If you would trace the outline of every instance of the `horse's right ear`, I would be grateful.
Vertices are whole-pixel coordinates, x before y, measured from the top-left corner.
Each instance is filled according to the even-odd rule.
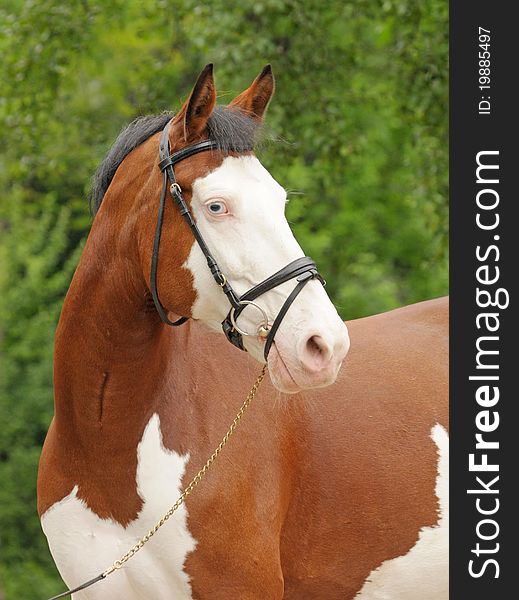
[[[180,122],[182,120],[184,140],[186,142],[191,141],[200,136],[206,127],[207,121],[213,110],[216,102],[216,92],[213,74],[213,64],[210,63],[204,67],[197,80],[189,98],[175,117],[175,121]]]
[[[253,82],[250,87],[230,102],[229,106],[239,108],[258,121],[262,121],[264,115],[274,91],[275,86],[274,77],[272,71],[271,65],[267,64]]]

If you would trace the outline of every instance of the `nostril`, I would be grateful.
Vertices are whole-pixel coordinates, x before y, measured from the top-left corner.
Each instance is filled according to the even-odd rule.
[[[307,342],[307,349],[310,354],[314,356],[319,356],[322,352],[322,348],[319,343],[319,338],[316,336],[312,336]]]
[[[305,348],[306,360],[304,361],[308,367],[315,369],[323,368],[329,361],[331,356],[331,350],[322,337],[317,335],[313,335],[307,340]]]

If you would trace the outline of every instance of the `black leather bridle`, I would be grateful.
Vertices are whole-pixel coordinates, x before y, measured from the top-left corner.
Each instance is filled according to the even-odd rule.
[[[171,326],[178,326],[187,321],[187,316],[174,321],[169,320],[167,313],[160,301],[157,288],[157,273],[160,242],[169,180],[169,189],[172,198],[179,208],[181,215],[189,226],[206,260],[213,277],[227,297],[231,305],[230,311],[222,323],[222,328],[228,340],[239,349],[244,350],[243,335],[252,335],[266,338],[264,352],[264,356],[266,360],[278,329],[288,310],[305,285],[312,279],[317,279],[325,286],[325,281],[318,272],[314,261],[308,255],[296,259],[240,296],[234,290],[212,255],[199,230],[183,195],[182,190],[175,177],[174,165],[187,158],[203,151],[218,149],[218,144],[211,139],[191,145],[170,155],[169,132],[172,121],[170,120],[163,129],[159,147],[159,166],[163,174],[163,186],[160,200],[152,254],[150,277],[150,287],[155,306],[162,321]],[[294,278],[298,279],[297,284],[287,298],[270,326],[266,312],[253,301],[268,291]],[[262,322],[255,333],[246,333],[237,326],[236,321],[247,306],[254,306],[262,315]]]

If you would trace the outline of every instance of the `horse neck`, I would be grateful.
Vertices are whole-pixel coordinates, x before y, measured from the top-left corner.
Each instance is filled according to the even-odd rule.
[[[116,227],[102,219],[96,219],[65,301],[56,336],[54,368],[56,425],[76,428],[78,435],[88,435],[117,418],[132,416],[136,419],[144,418],[144,414],[152,410],[161,369],[165,368],[166,352],[161,352],[161,348],[170,341],[149,301],[149,294],[140,266],[137,248],[129,241],[125,248],[115,237]]]

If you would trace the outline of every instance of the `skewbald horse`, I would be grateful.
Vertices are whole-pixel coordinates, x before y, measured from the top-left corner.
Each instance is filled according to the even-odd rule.
[[[52,554],[65,583],[72,587],[105,570],[156,523],[207,459],[232,420],[263,362],[263,338],[246,337],[247,354],[230,347],[218,327],[229,307],[189,229],[171,202],[166,207],[158,273],[161,300],[171,316],[192,317],[183,327],[169,328],[162,323],[151,299],[149,279],[153,235],[162,180],[157,161],[160,132],[171,117],[170,144],[173,151],[210,137],[219,143],[218,149],[189,157],[176,165],[176,176],[205,240],[235,289],[241,293],[303,253],[284,218],[285,192],[250,151],[239,150],[255,136],[275,87],[270,66],[265,67],[249,88],[226,107],[218,107],[211,65],[206,66],[179,114],[140,119],[121,134],[98,172],[92,193],[96,217],[63,306],[55,343],[55,414],[44,445],[38,477],[38,508]],[[186,504],[124,568],[74,597],[78,600],[232,600],[447,600],[448,580],[447,302],[444,298],[349,322],[347,329],[318,281],[310,281],[284,317],[267,360],[271,380],[259,390],[256,404],[218,462]],[[257,299],[272,320],[294,285],[288,281]],[[243,311],[242,327],[254,327],[254,311]]]

